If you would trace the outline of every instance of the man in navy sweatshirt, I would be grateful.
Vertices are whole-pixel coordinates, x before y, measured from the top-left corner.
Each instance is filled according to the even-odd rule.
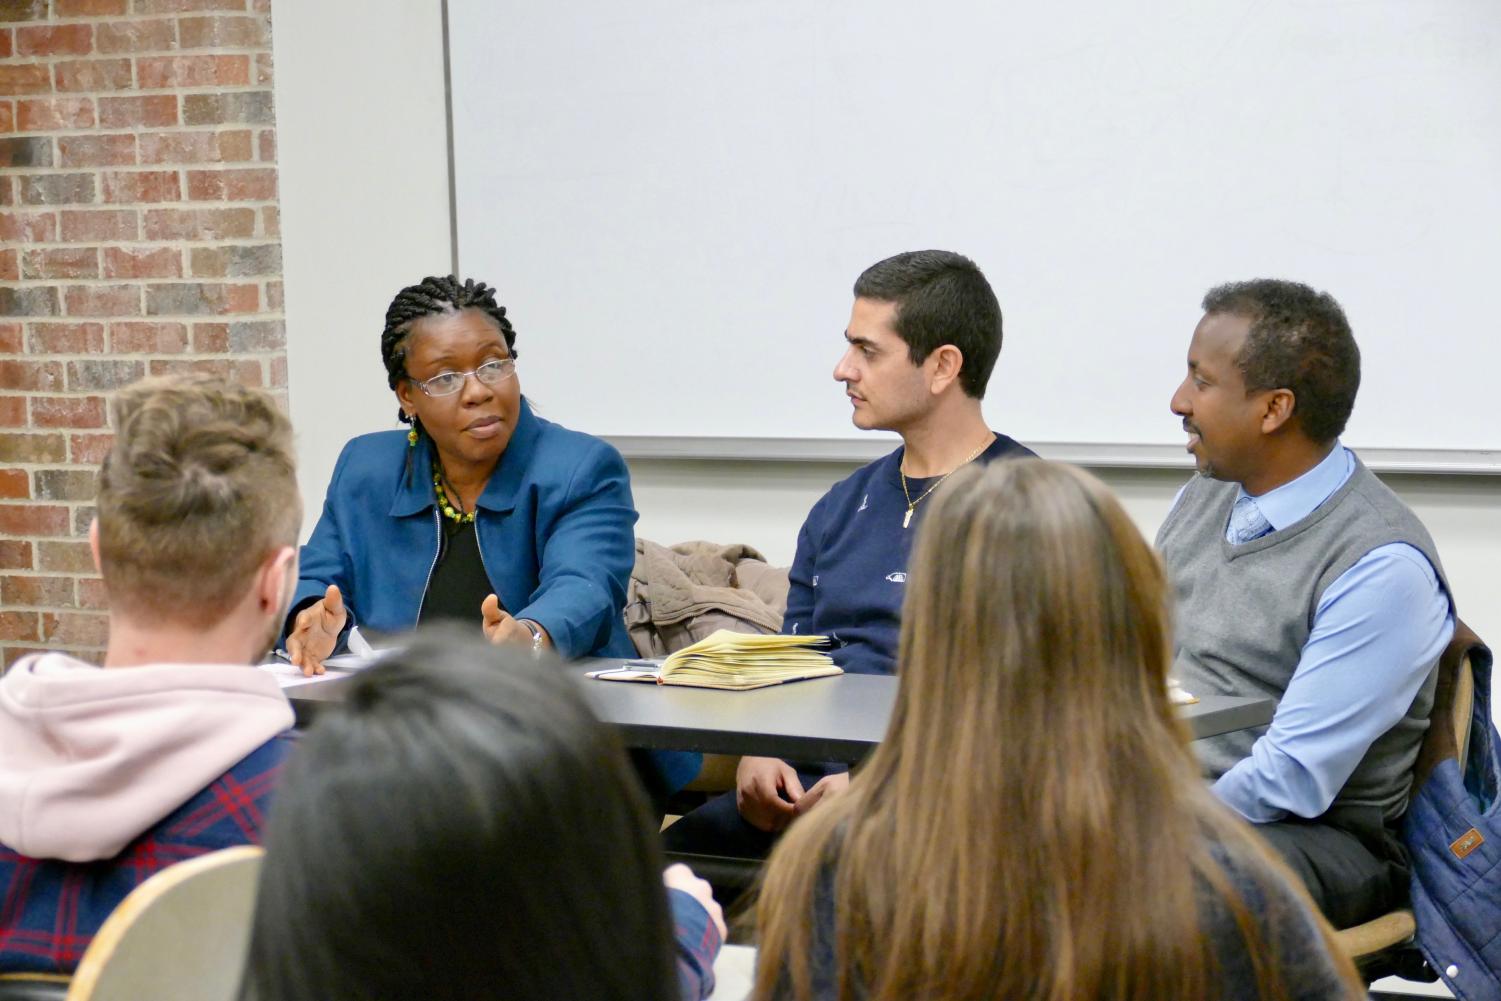
[[[871,266],[855,281],[852,313],[844,335],[847,346],[832,375],[845,386],[857,428],[896,431],[904,443],[892,453],[855,471],[816,503],[800,531],[783,628],[788,633],[826,635],[833,641],[832,657],[846,672],[894,674],[903,594],[912,539],[929,500],[948,475],[969,462],[1032,456],[1032,451],[988,427],[980,406],[1002,345],[1002,315],[996,296],[977,265],[957,253],[931,250],[899,254]],[[736,796],[724,795],[678,821],[665,833],[669,849],[753,856],[765,855],[781,830],[829,794],[842,790],[849,781],[844,766],[795,765],[773,758],[744,757],[738,767]]]

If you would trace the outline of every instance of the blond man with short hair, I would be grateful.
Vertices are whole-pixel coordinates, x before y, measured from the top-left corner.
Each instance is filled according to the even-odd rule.
[[[138,883],[173,862],[232,845],[258,842],[271,787],[291,745],[292,712],[272,676],[253,667],[276,638],[297,579],[296,543],[301,519],[289,422],[267,393],[217,380],[193,377],[143,382],[121,392],[113,403],[116,440],[100,471],[96,519],[89,536],[109,599],[110,634],[102,669],[57,652],[20,659],[0,680],[0,971],[71,972],[105,916]]]

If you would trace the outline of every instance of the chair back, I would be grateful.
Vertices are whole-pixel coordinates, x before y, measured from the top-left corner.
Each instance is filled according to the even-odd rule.
[[[1473,719],[1474,687],[1473,663],[1470,655],[1466,654],[1462,660],[1453,683],[1451,703],[1449,707],[1449,719],[1453,728],[1455,745],[1460,774],[1464,774],[1468,753],[1469,740]]]
[[[70,1001],[232,1001],[237,993],[246,956],[263,849],[255,846],[241,846],[215,852],[171,866],[148,879],[128,895],[109,916],[85,952],[66,997]]]
[[[1456,998],[1501,998],[1501,939],[1495,932],[1501,925],[1501,898],[1495,893],[1495,875],[1501,868],[1501,740],[1492,719],[1493,654],[1460,622],[1450,649],[1462,644],[1469,663],[1454,677],[1449,705],[1455,728],[1445,727],[1446,755],[1430,754],[1429,740],[1424,742],[1415,771],[1414,794],[1406,815],[1404,837],[1412,859],[1412,907],[1418,924],[1417,941],[1431,968],[1439,973]],[[1440,690],[1448,679],[1440,675]]]
[[[1420,747],[1413,771],[1412,794],[1416,795],[1434,768],[1444,761],[1452,758],[1456,760],[1462,776],[1466,767],[1474,713],[1475,691],[1475,657],[1478,650],[1482,658],[1482,668],[1488,663],[1488,653],[1478,637],[1461,621],[1457,620],[1455,634],[1440,660],[1428,730]]]
[[[1478,640],[1462,623],[1456,623],[1456,634],[1440,660],[1428,732],[1424,738],[1414,770],[1413,791],[1414,795],[1437,763],[1456,758],[1462,776],[1465,767],[1474,707],[1473,649]],[[1422,958],[1409,946],[1417,927],[1411,909],[1402,908],[1360,925],[1336,931],[1335,937],[1340,949],[1354,960],[1368,983],[1373,975],[1382,976],[1395,971],[1386,968],[1398,959],[1394,948],[1406,944],[1418,968]]]
[[[64,975],[37,973],[0,973],[0,1001],[64,1001],[69,986],[70,978]]]

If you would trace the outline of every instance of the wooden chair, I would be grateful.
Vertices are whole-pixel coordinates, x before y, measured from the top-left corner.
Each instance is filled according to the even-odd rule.
[[[172,866],[154,875],[129,894],[106,920],[84,954],[66,996],[67,1001],[231,1001],[236,997],[245,960],[263,849],[253,846],[241,846],[207,854]]]
[[[685,787],[685,791],[715,794],[736,789],[736,772],[741,756],[705,753],[699,774]]]
[[[0,1001],[64,1001],[69,987],[70,978],[64,975],[39,973],[0,973]]]
[[[1335,932],[1336,943],[1354,962],[1366,983],[1388,976],[1429,983],[1438,979],[1415,944],[1416,925],[1412,910],[1403,907],[1365,923]],[[1467,652],[1474,637],[1472,633],[1464,643],[1465,652],[1456,657],[1442,657],[1430,725],[1419,760],[1448,756],[1455,751],[1462,775],[1465,763],[1471,725],[1474,691],[1473,665]],[[1452,648],[1462,642],[1459,634],[1469,632],[1460,622]],[[1417,775],[1426,775],[1427,768],[1418,767]]]

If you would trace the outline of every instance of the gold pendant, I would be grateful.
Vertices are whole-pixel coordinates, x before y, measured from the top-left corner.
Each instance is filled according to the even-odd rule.
[[[903,519],[903,528],[906,529],[910,526],[910,522],[913,514],[913,508],[908,507]]]

